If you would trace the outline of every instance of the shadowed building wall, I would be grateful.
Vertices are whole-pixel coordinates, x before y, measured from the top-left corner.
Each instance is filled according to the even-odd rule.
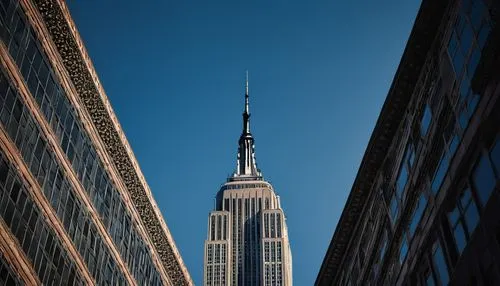
[[[500,285],[500,73],[498,69],[500,62],[499,2],[487,0],[459,0],[439,1],[423,0],[401,61],[370,140],[353,186],[317,277],[316,285]]]

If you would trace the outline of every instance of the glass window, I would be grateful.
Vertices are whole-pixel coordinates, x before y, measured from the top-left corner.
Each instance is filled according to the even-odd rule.
[[[418,202],[417,200],[417,205],[411,220],[409,229],[410,235],[411,236],[413,236],[422,216],[427,205],[427,200],[424,193],[421,193]]]
[[[461,51],[459,50],[458,49],[453,58],[453,65],[455,69],[455,72],[458,78],[461,75],[463,66],[464,64],[464,57]]]
[[[474,186],[478,194],[481,204],[485,206],[491,194],[496,183],[496,181],[491,164],[489,160],[488,156],[482,155],[478,163],[473,172],[472,179]]]
[[[449,161],[446,155],[447,154],[443,154],[433,180],[432,182],[431,189],[434,194],[437,194],[440,188],[445,176],[448,169]]]
[[[403,196],[402,195],[402,193],[406,185],[408,178],[408,172],[406,167],[404,163],[401,168],[400,173],[397,180],[396,185],[396,190],[399,197]]]
[[[450,157],[453,157],[455,153],[460,142],[460,138],[455,134],[449,143],[449,151]]]
[[[478,48],[476,47],[475,46],[473,50],[467,66],[468,72],[473,77],[475,72],[481,56],[481,54]]]
[[[470,91],[470,81],[467,75],[468,74],[464,74],[460,86],[460,100],[463,101],[465,100]]]
[[[483,0],[476,0],[472,2],[471,18],[471,22],[475,29],[477,31],[481,22],[483,14],[486,9],[485,4],[484,6]]]
[[[491,28],[489,24],[485,22],[483,22],[483,24],[478,34],[478,43],[481,49],[483,49],[485,45],[491,30]]]
[[[458,252],[462,253],[467,244],[479,221],[479,214],[477,206],[472,196],[471,188],[466,188],[460,195],[457,199],[455,208],[448,214],[448,218],[451,226]]]
[[[471,27],[467,21],[464,28],[464,29],[462,32],[461,36],[460,34],[460,43],[462,51],[464,55],[468,55],[468,52],[472,44],[473,34],[472,28]]]
[[[500,179],[500,136],[498,136],[496,140],[495,144],[492,149],[490,153],[491,159],[495,168],[497,173],[497,177],[499,177]]]
[[[398,205],[397,200],[395,195],[393,195],[392,198],[390,205],[391,216],[393,224],[396,221],[398,213]]]
[[[403,236],[400,249],[400,263],[403,263],[407,255],[408,249],[408,245],[407,240],[406,233],[403,233]]]
[[[429,271],[426,275],[425,280],[425,285],[428,286],[434,286],[436,285],[434,279],[433,275],[431,274],[433,273]]]
[[[447,285],[449,281],[448,267],[447,266],[444,254],[441,246],[439,242],[435,251],[432,258],[435,269],[436,275],[438,279],[441,283],[443,285]]]
[[[453,58],[456,50],[458,46],[458,39],[456,34],[454,30],[451,37],[448,46],[448,51],[451,58]]]
[[[427,105],[426,104],[424,111],[421,122],[421,136],[423,137],[426,135],[432,119],[432,115],[430,107]]]

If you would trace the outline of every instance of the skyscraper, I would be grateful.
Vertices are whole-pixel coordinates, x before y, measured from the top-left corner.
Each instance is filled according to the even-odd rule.
[[[1,0],[0,6],[0,285],[192,285],[192,281],[184,265],[169,231],[101,85],[66,5],[63,0]]]
[[[500,2],[493,0],[423,0],[402,58],[370,140],[354,183],[316,280],[317,285],[500,285],[500,71],[498,67],[500,63]]]
[[[254,148],[254,139],[250,131],[250,123],[248,81],[247,77],[245,92],[245,102],[243,116],[243,130],[239,140],[236,171],[221,187],[216,196],[215,209],[209,214],[207,239],[205,243],[204,266],[204,285],[208,286],[217,285],[292,285],[292,261],[285,216],[280,203],[280,198],[275,193],[271,184],[264,179],[256,164]]]

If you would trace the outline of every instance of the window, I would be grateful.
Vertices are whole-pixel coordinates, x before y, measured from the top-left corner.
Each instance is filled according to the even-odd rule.
[[[476,46],[473,50],[467,66],[468,72],[471,76],[474,76],[475,71],[479,62],[481,55],[481,54],[478,48]]]
[[[440,243],[438,242],[435,250],[432,256],[433,265],[436,273],[437,279],[440,281],[441,285],[447,285],[449,281],[449,277],[448,268],[443,251],[443,250]]]
[[[498,136],[496,140],[495,144],[490,152],[490,155],[491,159],[496,171],[497,177],[500,177],[500,136]]]
[[[472,196],[470,188],[466,188],[460,195],[457,199],[455,208],[448,214],[449,223],[450,223],[458,252],[461,254],[466,246],[469,240],[479,221],[479,214],[477,206]]]
[[[432,272],[428,271],[430,272],[426,273],[425,280],[425,285],[428,286],[434,286],[436,285],[435,282]]]
[[[488,156],[482,155],[473,172],[472,177],[472,181],[481,203],[484,207],[486,205],[496,183],[496,181],[491,164],[489,160]]]
[[[461,35],[460,36],[460,43],[462,51],[464,55],[468,55],[469,50],[472,43],[473,36],[473,32],[471,26],[467,23],[464,28]]]
[[[390,204],[390,212],[391,220],[393,224],[396,222],[398,214],[398,203],[395,195],[393,195]]]
[[[480,49],[483,49],[486,42],[491,31],[491,28],[489,24],[485,22],[483,22],[483,24],[478,34],[478,43],[480,47]]]
[[[413,236],[422,216],[427,205],[427,200],[425,194],[422,192],[420,195],[419,199],[410,223],[409,230],[410,237],[411,236]]]
[[[400,249],[399,258],[401,264],[403,263],[407,255],[408,249],[407,233],[403,233],[402,238],[401,245]]]
[[[451,36],[450,41],[448,45],[448,52],[451,58],[454,58],[455,52],[457,50],[458,44],[458,39],[456,34],[455,31],[454,31]]]
[[[482,19],[482,17],[486,9],[486,7],[482,0],[474,0],[472,4],[471,15],[470,14],[471,20],[471,22],[475,29],[476,30],[478,30],[480,24]]]
[[[406,185],[408,178],[408,171],[406,167],[403,164],[396,182],[396,190],[399,198],[400,196],[401,198],[404,189]]]
[[[445,132],[444,138],[445,144],[444,150],[440,160],[436,171],[435,172],[434,177],[431,184],[431,190],[435,196],[439,191],[443,182],[449,166],[450,162],[454,155],[459,145],[460,139],[456,133],[454,126],[455,126],[455,121],[453,120],[449,122],[449,127],[450,132]]]
[[[393,196],[393,201],[391,201],[391,216],[395,221],[397,214],[397,208],[395,200],[402,201],[404,200],[404,192],[415,157],[415,153],[412,142],[409,142],[406,147],[403,159],[400,165],[399,172],[398,176],[396,180],[395,193],[395,199]]]
[[[449,161],[446,153],[445,152],[442,156],[432,182],[431,188],[432,192],[436,195],[438,192],[440,188],[445,176],[448,169]]]
[[[424,111],[421,122],[420,126],[421,128],[421,136],[424,137],[427,133],[429,127],[432,120],[432,115],[430,107],[427,104],[424,109]]]

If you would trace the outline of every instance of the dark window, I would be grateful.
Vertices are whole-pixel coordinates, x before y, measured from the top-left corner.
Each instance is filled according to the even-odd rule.
[[[449,162],[447,157],[446,154],[443,154],[440,161],[431,186],[432,192],[435,194],[437,194],[440,188],[445,176],[448,169]]]
[[[422,216],[427,205],[427,200],[425,194],[422,192],[420,195],[419,199],[410,223],[409,230],[410,237],[411,236],[413,236]]]
[[[482,155],[473,172],[472,178],[473,184],[478,194],[478,196],[482,205],[485,206],[492,192],[495,185],[496,181],[491,164],[489,160],[488,156]]]
[[[426,104],[424,111],[421,122],[421,136],[423,137],[426,135],[432,119],[432,113],[430,107],[427,105]]]
[[[393,195],[391,200],[390,203],[390,213],[392,220],[393,223],[395,223],[397,218],[398,212],[398,203],[395,195]]]
[[[478,48],[476,47],[475,47],[472,52],[467,68],[468,69],[468,73],[473,77],[481,56],[481,54]]]
[[[406,233],[403,233],[402,238],[400,250],[399,257],[400,263],[403,263],[407,255],[408,249],[408,245]]]
[[[496,171],[497,177],[498,178],[500,178],[500,136],[498,137],[497,138],[495,144],[492,149],[490,153],[490,156]],[[0,179],[1,177],[1,171],[0,172]],[[1,170],[1,166],[0,169]]]
[[[404,189],[406,185],[408,178],[408,172],[406,166],[402,166],[399,175],[397,179],[396,186],[396,190],[398,194],[399,197],[401,197]]]
[[[466,26],[462,32],[460,39],[460,44],[464,55],[468,55],[468,52],[471,46],[473,37],[473,32],[471,27],[468,23],[464,25]]]
[[[453,58],[453,65],[455,69],[455,73],[458,75],[456,76],[461,75],[461,74],[465,59],[460,49],[458,49]]]
[[[441,284],[442,285],[447,285],[449,281],[449,277],[448,268],[445,258],[443,250],[440,244],[441,243],[437,243],[437,246],[435,251],[432,257],[434,267],[436,274],[437,277]]]
[[[471,22],[475,29],[478,30],[481,23],[482,17],[486,9],[486,7],[482,0],[476,0],[472,2],[471,18]]]
[[[483,49],[485,44],[491,31],[491,29],[490,25],[485,22],[484,22],[479,32],[478,37],[478,43],[480,47],[480,49]]]
[[[455,208],[450,212],[448,216],[457,248],[458,252],[462,253],[468,242],[479,221],[479,216],[478,209],[472,197],[472,194],[470,188],[466,188],[460,195],[457,199]]]
[[[454,58],[455,52],[457,50],[458,44],[458,39],[456,34],[455,31],[454,31],[451,36],[450,41],[448,45],[448,51],[451,58]]]

